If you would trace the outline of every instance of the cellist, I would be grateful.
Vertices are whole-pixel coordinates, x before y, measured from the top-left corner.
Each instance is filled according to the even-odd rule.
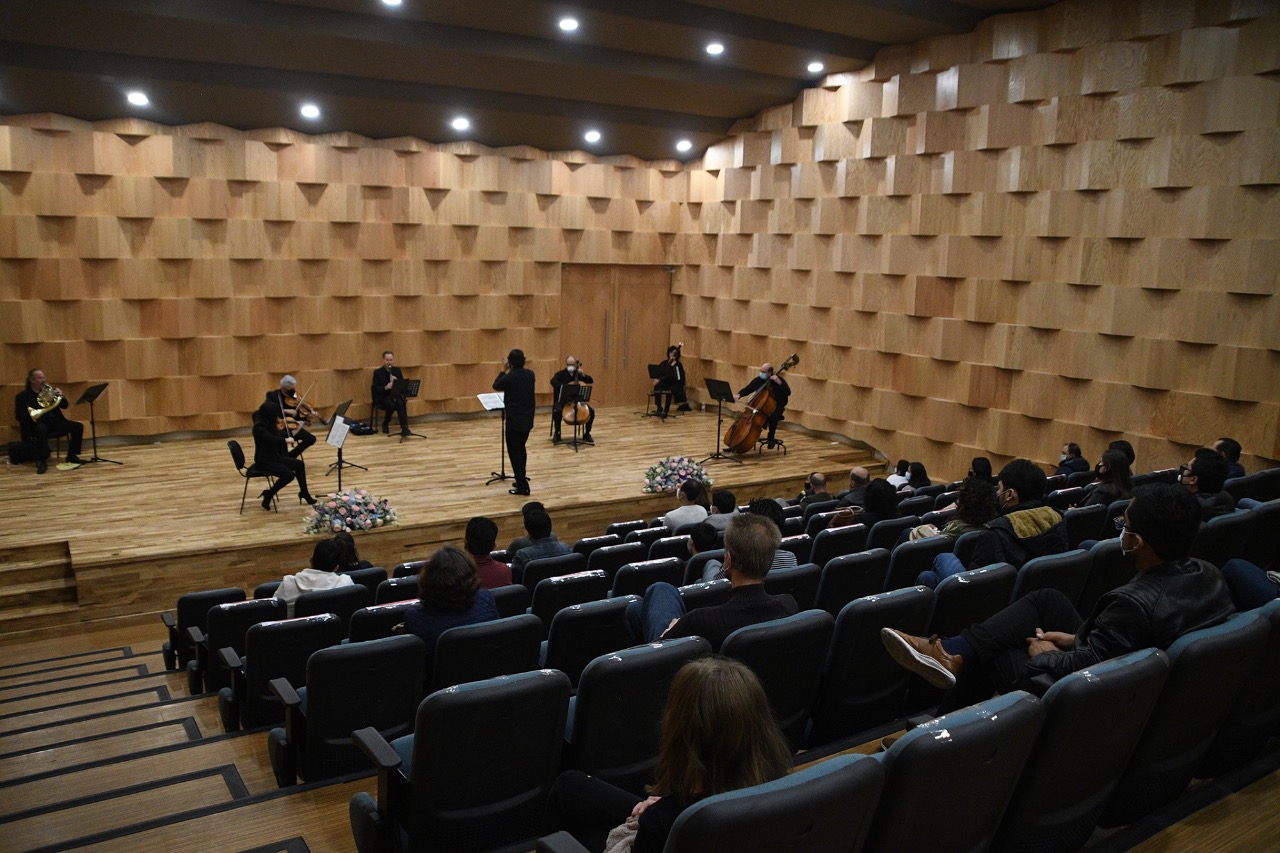
[[[778,423],[784,419],[784,413],[790,394],[790,388],[784,377],[776,373],[771,363],[764,363],[758,370],[758,375],[738,392],[737,400],[740,404],[746,402],[767,383],[773,383],[772,392],[777,406],[767,422],[767,435],[765,444],[766,448],[774,448],[776,441],[775,435]]]
[[[308,448],[316,443],[316,438],[303,425],[307,420],[306,416],[299,414],[299,399],[297,395],[297,380],[291,375],[286,375],[281,378],[278,389],[266,392],[264,402],[270,403],[282,412],[288,435],[295,442],[288,455],[297,459]]]
[[[565,367],[553,375],[550,380],[553,391],[554,403],[552,407],[553,427],[553,444],[562,442],[561,433],[564,404],[562,397],[564,387],[574,384],[593,385],[593,378],[581,370],[581,365],[575,357],[571,355],[565,358]],[[591,434],[591,430],[596,414],[594,408],[588,403],[581,403],[587,407],[588,415],[584,423],[582,441],[589,444],[595,444]]]

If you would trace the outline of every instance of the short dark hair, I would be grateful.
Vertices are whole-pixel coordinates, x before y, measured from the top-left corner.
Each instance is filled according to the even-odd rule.
[[[526,362],[525,355],[521,349],[516,348],[511,350],[507,357],[507,361],[512,368],[523,368]]]
[[[390,350],[385,350],[387,351],[383,351],[382,356],[384,358],[388,355],[394,355],[394,352]]]
[[[1012,489],[1017,491],[1019,502],[1043,499],[1046,489],[1047,477],[1044,471],[1032,461],[1024,458],[1017,458],[1006,464],[1000,472],[998,479],[1005,489]]]
[[[521,509],[523,519],[527,519],[532,512],[536,510],[546,511],[544,504],[538,501],[531,501],[524,504]]]
[[[706,506],[707,502],[705,485],[699,480],[691,478],[681,483],[679,490],[684,497],[693,503]]]
[[[864,504],[864,509],[880,519],[897,518],[899,514],[897,505],[898,497],[896,489],[886,480],[882,478],[876,478],[869,483],[866,490]]]
[[[732,556],[732,570],[752,579],[762,580],[770,569],[781,540],[780,528],[769,518],[763,514],[750,512],[733,517],[726,529],[725,542],[726,553]]]
[[[820,472],[813,472],[809,475],[808,480],[815,490],[825,490],[827,484],[825,475]]]
[[[748,506],[747,513],[764,516],[773,522],[780,532],[784,522],[785,513],[781,506],[773,499],[761,497],[752,500]]]
[[[1220,454],[1208,448],[1201,448],[1196,451],[1193,461],[1192,472],[1197,479],[1197,491],[1205,493],[1216,493],[1222,491],[1229,474],[1229,466],[1227,460]]]
[[[418,576],[419,598],[423,605],[446,611],[464,611],[470,609],[480,585],[475,562],[471,555],[453,545],[446,545],[436,551],[421,569]]]
[[[525,516],[525,527],[530,537],[536,540],[546,538],[552,534],[552,522],[548,514],[544,510],[538,509],[532,511]]]
[[[970,469],[971,475],[991,481],[992,479],[992,466],[990,460],[984,456],[972,458]]]
[[[719,548],[719,534],[713,526],[705,522],[701,522],[692,526],[689,531],[689,535],[694,546],[698,552]]]
[[[1122,451],[1127,457],[1131,470],[1136,460],[1136,454],[1132,445],[1129,441],[1123,439],[1119,439],[1111,442],[1108,446],[1109,451],[1112,449]]]
[[[1080,446],[1077,443],[1071,442],[1066,444],[1068,456],[1080,458],[1082,454]]]
[[[1200,504],[1188,490],[1176,484],[1164,483],[1153,483],[1137,487],[1128,506],[1129,528],[1144,539],[1162,560],[1168,561],[1186,558],[1200,527],[1201,515]]]
[[[331,539],[322,539],[316,543],[311,559],[311,568],[322,571],[331,572],[342,565],[342,553],[339,545]]]
[[[470,518],[465,533],[465,545],[468,552],[474,555],[487,555],[493,551],[496,543],[498,528],[497,524],[489,518],[482,516]]]
[[[1232,438],[1226,437],[1221,437],[1215,443],[1215,450],[1217,450],[1230,462],[1238,462],[1241,456],[1242,448],[1239,442]]]
[[[712,496],[712,503],[717,510],[722,514],[732,514],[736,509],[736,498],[733,492],[726,489],[715,490]]]

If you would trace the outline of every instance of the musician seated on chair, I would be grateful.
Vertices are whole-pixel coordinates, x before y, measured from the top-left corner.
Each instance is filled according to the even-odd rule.
[[[776,405],[774,412],[767,422],[767,435],[764,441],[766,447],[772,448],[777,444],[776,433],[778,423],[785,419],[784,414],[791,390],[784,377],[776,373],[772,364],[766,363],[759,368],[758,375],[737,393],[738,403],[745,403],[768,382],[773,384],[772,390]]]
[[[288,455],[297,458],[311,446],[316,443],[316,438],[304,426],[310,422],[309,410],[302,407],[302,402],[297,394],[297,380],[291,375],[286,375],[281,378],[278,388],[267,392],[263,401],[271,404],[281,411],[289,434],[295,440]]]
[[[593,378],[581,370],[581,366],[576,358],[570,354],[565,361],[565,367],[552,376],[550,382],[553,389],[554,404],[552,408],[553,426],[553,442],[558,443],[562,440],[561,435],[564,409],[566,405],[564,401],[565,388],[578,384],[588,386],[593,384]],[[594,445],[591,430],[596,414],[594,408],[588,403],[584,403],[588,414],[584,423],[582,441]]]
[[[305,461],[296,457],[291,448],[296,449],[297,440],[283,426],[280,408],[267,399],[253,414],[254,468],[275,478],[273,485],[261,493],[261,505],[264,510],[270,510],[276,495],[291,482],[296,479],[299,487],[299,499],[313,506],[318,502],[308,491]]]
[[[381,430],[384,434],[389,434],[389,428],[392,412],[397,414],[401,436],[409,435],[407,420],[407,402],[403,394],[392,392],[395,379],[403,380],[402,370],[394,365],[395,357],[393,351],[384,351],[382,355],[382,365],[373,372],[371,387],[373,405],[384,412]]]
[[[82,464],[86,461],[79,458],[83,434],[83,424],[66,418],[61,411],[69,406],[69,401],[61,391],[46,382],[45,375],[41,369],[36,368],[29,371],[25,388],[15,396],[15,416],[20,428],[21,439],[34,445],[37,453],[37,474],[44,474],[47,469],[47,460],[50,455],[49,441],[50,437],[67,435],[69,439],[66,459],[67,463]]]
[[[678,411],[692,411],[687,402],[686,385],[687,378],[684,366],[681,361],[683,342],[668,347],[665,361],[661,363],[663,377],[653,380],[655,396],[655,405],[658,409],[659,416],[664,419],[669,415],[670,407],[673,401],[679,403]]]

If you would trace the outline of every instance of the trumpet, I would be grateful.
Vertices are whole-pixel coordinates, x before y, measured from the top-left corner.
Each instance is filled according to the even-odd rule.
[[[28,407],[29,416],[33,422],[61,405],[63,398],[61,391],[45,382],[41,387],[37,395],[37,407]]]

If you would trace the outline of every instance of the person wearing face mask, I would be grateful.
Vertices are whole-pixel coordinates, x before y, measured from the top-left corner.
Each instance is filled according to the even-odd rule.
[[[1059,464],[1055,475],[1069,475],[1073,473],[1090,471],[1090,465],[1087,460],[1082,457],[1082,451],[1078,444],[1073,442],[1063,445],[1059,460]]]
[[[594,381],[592,377],[581,370],[581,366],[575,356],[566,357],[564,368],[556,372],[551,378],[550,383],[553,389],[553,399],[556,403],[552,406],[553,428],[553,442],[559,444],[562,440],[561,435],[564,405],[562,398],[563,389],[571,384],[592,385]],[[594,444],[591,431],[596,415],[594,408],[587,403],[588,416],[584,426],[582,440],[589,444]]]
[[[1055,588],[1035,591],[953,637],[925,639],[885,627],[881,633],[883,643],[896,662],[940,688],[950,689],[939,709],[940,714],[1002,692],[1027,688],[1030,679],[1043,673],[1057,678],[1133,651],[1153,647],[1165,649],[1183,634],[1222,623],[1236,611],[1222,574],[1210,564],[1188,556],[1200,524],[1198,503],[1190,493],[1177,485],[1160,483],[1137,488],[1123,516],[1116,519],[1122,550],[1135,571],[1134,579],[1100,597],[1091,614],[1082,619],[1068,598]]]
[[[774,412],[767,423],[766,447],[773,448],[776,444],[776,432],[778,423],[785,419],[784,414],[791,390],[784,377],[776,373],[771,363],[765,363],[758,370],[757,376],[738,392],[736,400],[740,403],[746,402],[768,382],[774,383],[773,392],[776,405]]]

